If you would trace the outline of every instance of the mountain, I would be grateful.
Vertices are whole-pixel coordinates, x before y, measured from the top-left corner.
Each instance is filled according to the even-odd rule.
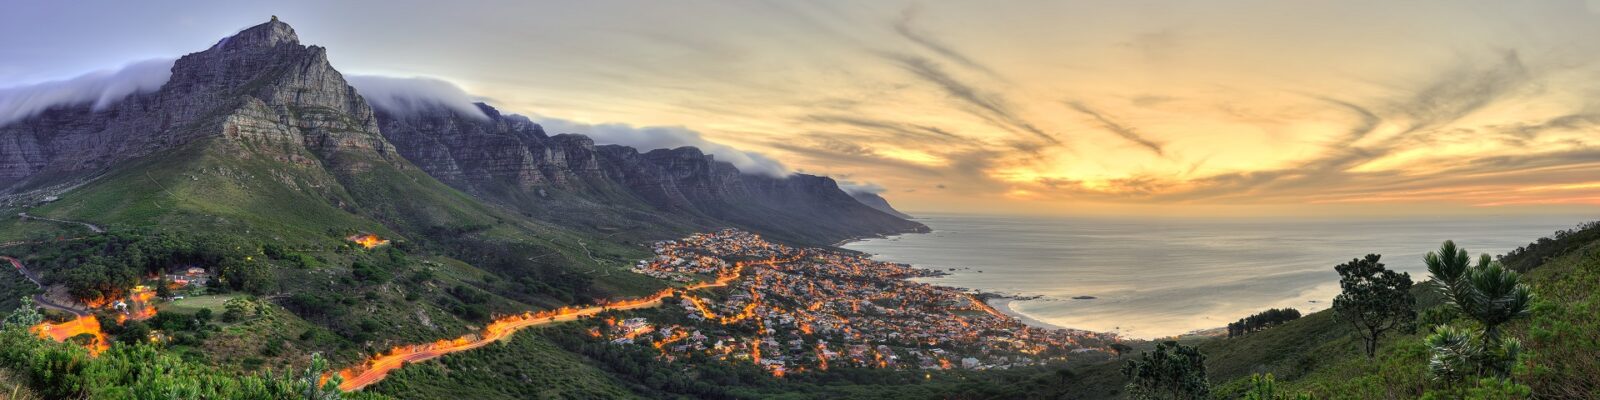
[[[430,111],[401,115],[380,113],[329,63],[326,49],[302,44],[292,27],[274,18],[174,61],[165,84],[104,104],[63,104],[0,127],[0,212],[41,218],[0,218],[0,241],[25,245],[0,249],[39,270],[47,285],[66,286],[80,294],[118,294],[171,262],[195,263],[219,274],[230,290],[271,295],[308,324],[336,333],[343,357],[383,340],[435,338],[493,315],[650,293],[665,283],[624,269],[648,254],[640,243],[716,227],[740,226],[794,242],[829,243],[846,238],[925,228],[866,207],[843,193],[831,179],[807,175],[772,177],[748,175],[693,148],[640,151],[620,146],[597,146],[581,135],[546,135],[536,123],[483,106],[478,116]],[[105,228],[110,239],[54,244],[45,239],[85,237],[82,226],[51,221],[81,221]],[[370,251],[353,250],[348,235],[374,233],[395,245]],[[129,255],[132,259],[79,268],[85,261]],[[336,312],[343,304],[370,307],[362,312]],[[158,249],[135,253],[121,251],[129,246]]]
[[[434,179],[403,157],[381,132],[373,109],[329,62],[325,48],[302,45],[292,27],[274,18],[174,61],[170,78],[157,90],[136,94],[101,109],[85,104],[56,107],[0,129],[0,190],[12,195],[14,211],[52,219],[90,222],[137,240],[169,233],[196,242],[230,241],[243,254],[239,271],[250,271],[251,285],[233,284],[243,291],[304,293],[352,292],[364,282],[315,277],[348,276],[370,255],[339,251],[352,233],[374,233],[406,249],[383,263],[396,268],[377,276],[394,276],[419,265],[398,261],[413,256],[470,269],[485,281],[461,283],[494,295],[494,311],[509,312],[655,290],[662,283],[614,271],[644,251],[478,201]],[[57,233],[59,226],[10,218],[0,222],[0,237],[24,239]],[[269,260],[267,247],[306,254]],[[69,271],[53,271],[45,266],[47,281],[64,282]],[[108,280],[101,287],[112,291],[127,280]],[[438,308],[454,307],[461,302],[440,298]],[[47,194],[60,201],[36,204]]]
[[[850,192],[851,196],[861,203],[875,209],[902,219],[910,219],[914,218],[913,216],[903,213],[893,208],[887,200],[875,193],[860,191],[855,192]]]
[[[481,116],[437,104],[402,112],[376,112],[328,61],[325,48],[301,45],[292,27],[275,19],[219,41],[209,49],[182,57],[174,63],[170,80],[157,91],[134,94],[105,108],[83,104],[62,105],[0,128],[0,203],[29,204],[95,180],[126,175],[123,166],[196,162],[208,154],[245,161],[296,166],[305,176],[275,172],[288,190],[327,200],[345,212],[360,210],[340,180],[373,182],[386,171],[406,175],[418,168],[454,188],[554,225],[611,236],[621,233],[630,241],[671,237],[689,231],[728,226],[757,230],[783,240],[813,244],[828,244],[855,237],[927,230],[925,226],[850,199],[830,178],[802,174],[774,177],[747,174],[694,148],[640,151],[620,146],[597,146],[587,137],[571,134],[547,135],[541,126],[522,116],[502,114],[488,105],[478,104]],[[186,150],[184,156],[155,159],[149,155]],[[379,218],[417,217],[389,209]],[[169,213],[135,213],[145,218]],[[412,225],[425,230],[432,222]],[[185,174],[198,181],[205,175]]]
[[[693,147],[639,151],[628,146],[597,145],[587,137],[575,134],[549,135],[542,126],[521,115],[503,114],[488,104],[476,103],[476,113],[432,101],[396,110],[377,109],[379,129],[407,159],[440,180],[460,190],[513,207],[531,215],[604,231],[628,230],[629,221],[609,215],[628,215],[636,226],[641,220],[660,228],[701,229],[728,226],[747,228],[791,241],[815,244],[829,244],[855,237],[928,230],[925,226],[866,204],[845,193],[831,178],[804,174],[777,176],[748,174]]]
[[[799,174],[781,177],[749,175],[692,147],[641,151],[621,146],[598,146],[582,135],[546,135],[539,124],[480,105],[483,116],[431,109],[403,115],[379,112],[330,64],[325,48],[301,44],[293,28],[275,18],[175,60],[165,83],[111,102],[62,104],[0,126],[0,215],[28,214],[30,218],[0,218],[0,253],[26,264],[53,296],[86,304],[121,298],[137,285],[155,284],[148,277],[199,267],[212,277],[210,287],[189,294],[221,315],[224,300],[246,301],[259,314],[229,322],[229,330],[202,331],[161,324],[162,331],[224,371],[301,370],[308,354],[321,353],[337,365],[352,365],[398,344],[424,343],[481,331],[495,316],[656,293],[669,283],[626,270],[635,261],[651,255],[641,243],[714,227],[739,226],[794,242],[827,243],[853,237],[926,228],[867,207],[841,191],[831,178]],[[555,370],[596,370],[566,350],[543,346],[536,351]],[[31,293],[32,285],[0,284],[0,294],[15,300]],[[362,247],[348,239],[369,233],[390,241],[383,247]],[[156,315],[197,315],[197,309],[179,304]]]

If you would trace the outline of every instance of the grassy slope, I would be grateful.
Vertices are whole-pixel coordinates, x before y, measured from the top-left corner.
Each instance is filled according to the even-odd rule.
[[[292,149],[307,163],[286,162],[284,155],[211,138],[118,166],[113,172],[67,194],[60,201],[26,210],[33,215],[95,223],[117,231],[144,229],[246,238],[250,243],[273,244],[314,256],[321,264],[311,269],[290,269],[280,262],[266,265],[276,270],[282,295],[273,297],[281,304],[291,293],[316,293],[341,304],[356,317],[320,322],[280,309],[271,321],[232,324],[201,348],[174,350],[219,365],[259,364],[266,342],[281,342],[287,351],[265,360],[267,368],[286,366],[310,351],[323,351],[343,363],[400,343],[431,341],[475,331],[481,324],[458,318],[443,306],[454,300],[446,289],[466,285],[494,293],[485,304],[495,314],[562,305],[565,301],[542,295],[519,295],[523,287],[507,284],[525,271],[540,270],[588,276],[597,297],[629,296],[658,290],[660,282],[624,271],[628,263],[646,254],[642,248],[621,245],[493,208],[449,188],[402,161],[389,163],[342,155],[321,162],[335,167],[331,174],[306,152]],[[342,237],[353,232],[371,232],[403,242],[412,260],[431,260],[398,272],[434,269],[434,279],[412,284],[399,275],[391,282],[369,287],[349,288],[349,261],[358,258]],[[521,270],[486,270],[455,259],[495,248],[513,248],[539,257],[516,263]],[[0,237],[68,236],[84,229],[69,225],[8,219],[0,223]],[[332,332],[350,332],[358,321],[364,327],[376,327],[374,340],[354,344]],[[16,297],[24,291],[7,289],[6,298]],[[571,357],[558,358],[553,363],[572,363]],[[170,311],[185,313],[196,311],[178,307]]]
[[[1331,310],[1323,310],[1274,328],[1237,338],[1186,340],[1207,355],[1207,368],[1216,393],[1227,399],[1235,397],[1248,386],[1250,375],[1272,373],[1286,392],[1309,392],[1319,399],[1416,398],[1441,386],[1430,380],[1427,371],[1428,349],[1421,342],[1431,328],[1424,326],[1416,332],[1396,332],[1384,337],[1376,360],[1367,360],[1361,349],[1362,343],[1348,324],[1339,320]],[[1533,356],[1516,376],[1517,382],[1532,386],[1535,394],[1555,398],[1600,397],[1600,335],[1600,304],[1594,295],[1600,292],[1600,241],[1565,246],[1563,255],[1541,260],[1522,279],[1531,285],[1539,299],[1531,316],[1510,325],[1507,332],[1523,341]],[[1075,369],[1075,384],[1059,393],[1074,398],[1117,398],[1125,381],[1119,372],[1120,362]],[[1444,304],[1429,282],[1417,286],[1419,311]]]
[[[541,398],[607,398],[618,399],[636,397],[623,386],[627,385],[584,361],[580,356],[564,351],[537,335],[518,334],[503,342],[473,351],[472,357],[453,355],[401,369],[367,391],[408,399],[447,399],[468,398],[485,400]]]
[[[1295,332],[1334,322],[1328,312],[1320,312],[1305,319],[1241,339],[1202,345],[1214,361],[1213,379],[1227,387],[1242,387],[1250,372],[1278,372],[1290,389],[1314,393],[1318,398],[1413,398],[1442,387],[1429,379],[1427,372],[1428,349],[1420,341],[1427,331],[1388,337],[1376,361],[1367,361],[1356,349],[1357,343],[1348,337],[1329,340],[1304,332]],[[1600,242],[1594,242],[1562,256],[1549,259],[1524,276],[1539,298],[1531,316],[1508,325],[1508,333],[1522,340],[1533,356],[1526,363],[1532,367],[1517,373],[1516,381],[1533,386],[1534,393],[1559,398],[1595,396],[1600,373],[1600,340],[1592,334],[1600,325],[1594,295],[1600,288]],[[1297,360],[1304,360],[1304,367],[1285,371],[1254,371],[1237,368],[1253,349],[1272,348]],[[1441,303],[1431,294],[1419,300],[1419,305]]]
[[[202,141],[131,162],[98,179],[63,196],[62,200],[29,210],[31,214],[62,219],[89,221],[111,229],[145,228],[184,229],[231,235],[246,235],[260,239],[301,245],[326,244],[329,230],[362,230],[391,233],[381,225],[336,208],[330,204],[349,200],[349,196],[334,186],[327,185],[333,178],[316,168],[232,156],[211,141]]]

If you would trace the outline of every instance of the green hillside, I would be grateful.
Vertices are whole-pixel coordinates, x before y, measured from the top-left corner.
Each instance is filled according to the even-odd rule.
[[[1285,324],[1235,338],[1185,339],[1206,355],[1205,367],[1217,398],[1241,398],[1252,389],[1252,376],[1272,374],[1279,394],[1309,394],[1318,399],[1431,398],[1600,398],[1600,335],[1600,310],[1595,303],[1600,283],[1600,226],[1587,224],[1577,229],[1561,232],[1499,258],[1507,266],[1524,266],[1523,282],[1530,285],[1537,298],[1530,315],[1507,326],[1507,336],[1521,340],[1525,350],[1509,385],[1489,380],[1448,385],[1430,377],[1429,369],[1430,348],[1422,342],[1434,327],[1452,321],[1442,312],[1447,307],[1433,282],[1419,283],[1413,292],[1420,315],[1415,328],[1383,337],[1376,358],[1368,361],[1352,327],[1330,310],[1316,312]],[[1053,394],[1070,398],[1120,398],[1125,396],[1119,362],[1074,370],[1079,383],[1061,388]]]
[[[189,299],[160,304],[158,318],[105,328],[115,338],[125,328],[135,337],[150,328],[167,334],[170,353],[219,371],[289,371],[303,368],[312,352],[326,354],[339,367],[399,344],[425,342],[477,331],[493,316],[653,292],[663,284],[624,269],[647,253],[642,246],[617,243],[489,206],[442,184],[402,160],[341,153],[324,160],[297,146],[264,148],[217,136],[130,161],[49,203],[7,211],[63,221],[86,222],[107,230],[98,234],[76,223],[5,218],[0,236],[16,242],[0,248],[0,254],[19,258],[50,285],[61,285],[79,299],[116,298],[133,286],[155,284],[149,277],[197,265],[215,276],[205,289],[184,289]],[[0,283],[6,311],[37,289],[14,273]],[[393,241],[389,245],[366,250],[345,238],[358,233],[371,233]],[[222,303],[237,297],[252,310],[240,317],[224,321]],[[579,360],[557,357],[548,362],[580,368]],[[204,310],[207,322],[191,322]]]

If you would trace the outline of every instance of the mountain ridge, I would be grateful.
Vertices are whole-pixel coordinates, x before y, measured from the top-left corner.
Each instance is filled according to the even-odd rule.
[[[705,229],[733,225],[774,234],[784,239],[823,245],[852,237],[927,231],[925,226],[862,204],[844,191],[830,178],[799,173],[781,177],[742,173],[739,168],[691,146],[643,151],[623,145],[597,145],[587,136],[568,133],[549,135],[541,125],[522,115],[506,114],[485,103],[475,104],[487,119],[441,104],[415,104],[403,111],[376,109],[381,130],[404,156],[435,177],[460,190],[493,199],[531,213],[555,209],[592,207],[596,204],[620,205],[660,216],[659,221],[668,225]]]
[[[618,145],[599,145],[579,134],[546,135],[542,126],[523,116],[503,113],[485,103],[474,104],[483,115],[469,115],[442,103],[413,104],[406,112],[391,112],[372,106],[328,61],[326,48],[302,45],[292,27],[276,18],[222,39],[208,49],[183,56],[173,63],[169,80],[155,91],[137,92],[109,105],[65,104],[0,127],[0,202],[28,204],[52,197],[112,171],[119,164],[214,137],[241,157],[263,157],[298,165],[315,165],[358,174],[381,162],[402,170],[416,167],[452,187],[511,208],[576,228],[610,235],[622,230],[642,232],[634,239],[663,238],[694,230],[734,226],[771,233],[778,239],[823,245],[854,237],[925,231],[927,227],[852,199],[830,178],[801,174],[775,178],[746,173],[694,147],[640,150]]]

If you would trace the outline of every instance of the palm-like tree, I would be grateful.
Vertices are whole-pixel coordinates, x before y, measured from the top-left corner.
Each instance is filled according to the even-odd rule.
[[[1458,248],[1452,241],[1446,240],[1438,252],[1430,252],[1425,257],[1425,262],[1432,277],[1437,281],[1448,286],[1459,280],[1469,266],[1469,258],[1467,250]]]
[[[1486,266],[1472,269],[1464,276],[1464,282],[1471,287],[1472,307],[1464,307],[1463,311],[1484,325],[1484,338],[1487,343],[1498,345],[1500,341],[1500,328],[1503,324],[1528,315],[1533,296],[1530,287],[1519,282],[1518,273],[1505,268],[1496,261]]]
[[[1476,299],[1472,294],[1471,289],[1465,282],[1464,278],[1472,268],[1467,250],[1458,247],[1452,241],[1446,240],[1438,252],[1431,252],[1426,255],[1424,260],[1432,279],[1440,285],[1440,289],[1450,303],[1454,304],[1463,309],[1474,307],[1473,303]],[[1479,257],[1478,268],[1485,268],[1493,262],[1488,254],[1484,254]]]
[[[1468,370],[1465,365],[1475,365],[1478,371],[1491,371],[1504,377],[1522,349],[1520,343],[1514,339],[1507,341],[1501,339],[1501,327],[1506,323],[1528,315],[1533,298],[1532,289],[1521,283],[1518,273],[1506,268],[1486,254],[1481,255],[1476,266],[1469,266],[1467,251],[1459,248],[1451,241],[1445,241],[1438,252],[1425,255],[1425,262],[1433,279],[1438,282],[1443,293],[1460,311],[1483,326],[1482,334],[1451,326],[1442,326],[1425,341],[1433,350],[1431,366],[1436,376],[1450,380],[1462,378]]]

